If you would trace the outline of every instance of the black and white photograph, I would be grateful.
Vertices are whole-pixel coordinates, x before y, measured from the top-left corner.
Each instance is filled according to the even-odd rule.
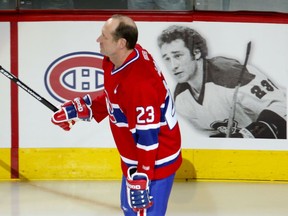
[[[254,45],[252,41],[248,42],[246,50],[245,62],[240,62],[239,60],[224,56],[218,56],[208,57],[209,53],[209,49],[205,37],[200,34],[194,29],[190,27],[178,25],[173,25],[162,31],[158,38],[158,44],[164,64],[177,83],[174,92],[174,97],[177,112],[190,122],[197,129],[207,132],[209,137],[218,138],[222,137],[241,138],[286,139],[286,117],[287,113],[286,100],[286,89],[281,87],[261,71],[253,66],[253,62],[249,62],[250,51]]]

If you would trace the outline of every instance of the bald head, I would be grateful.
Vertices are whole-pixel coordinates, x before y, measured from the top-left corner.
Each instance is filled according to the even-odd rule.
[[[122,15],[116,14],[115,14],[107,21],[110,22],[114,22],[116,26],[115,25],[115,29],[113,33],[113,37],[116,41],[120,39],[120,38],[124,38],[127,42],[126,45],[127,49],[134,49],[138,39],[138,31],[137,27],[135,23],[130,17]]]
[[[115,14],[113,15],[112,15],[111,19],[119,20],[119,22],[123,22],[124,23],[127,25],[129,25],[133,27],[137,28],[135,23],[130,17],[123,15],[119,14]]]

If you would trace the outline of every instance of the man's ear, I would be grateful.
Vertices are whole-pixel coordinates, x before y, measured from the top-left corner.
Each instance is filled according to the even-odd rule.
[[[199,60],[201,56],[201,51],[199,49],[195,49],[193,53],[194,55],[195,60]]]
[[[121,48],[122,48],[126,47],[126,43],[127,43],[126,39],[122,38],[120,38],[118,42],[119,43]]]

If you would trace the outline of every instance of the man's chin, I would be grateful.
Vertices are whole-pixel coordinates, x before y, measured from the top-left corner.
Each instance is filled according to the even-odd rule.
[[[180,83],[186,83],[188,81],[186,79],[176,78],[177,82]]]
[[[105,50],[104,52],[103,48],[100,47],[100,53],[103,55],[105,55]]]

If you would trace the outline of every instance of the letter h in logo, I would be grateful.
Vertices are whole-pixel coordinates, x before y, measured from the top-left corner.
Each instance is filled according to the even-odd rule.
[[[84,68],[86,69],[82,69],[81,74],[82,78],[88,78],[89,80],[88,82],[87,79],[84,79],[81,83],[81,89],[85,91],[86,90],[91,90],[91,84],[92,86],[94,85],[96,90],[103,87],[103,84],[99,84],[102,82],[98,79],[103,76],[103,72],[98,70],[90,69]],[[95,72],[95,74],[92,73]],[[95,77],[92,76],[95,75]],[[93,70],[94,71],[90,71],[92,70]]]

